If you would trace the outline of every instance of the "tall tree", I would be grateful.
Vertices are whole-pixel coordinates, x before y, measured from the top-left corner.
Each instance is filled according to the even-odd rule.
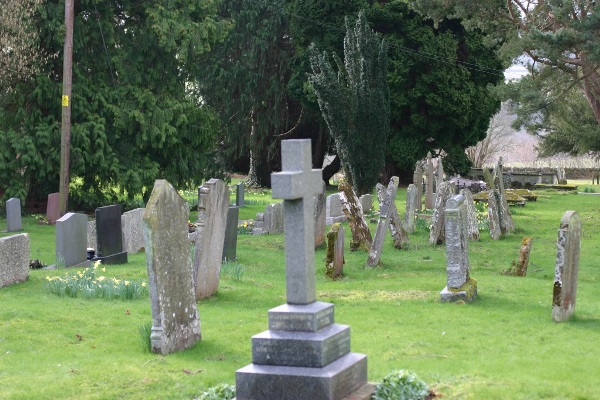
[[[548,1],[498,0],[467,1],[463,0],[414,0],[419,8],[436,20],[448,16],[456,16],[464,19],[470,27],[482,29],[504,44],[499,53],[509,61],[524,54],[532,74],[531,78],[523,80],[518,91],[528,92],[536,84],[540,92],[536,96],[539,101],[547,103],[553,102],[561,96],[563,102],[568,100],[572,95],[570,88],[577,88],[583,96],[597,124],[600,124],[600,6],[593,0]],[[576,138],[572,138],[569,151],[576,151],[589,147],[586,143],[578,144]],[[513,97],[523,108],[521,114],[528,108],[534,111],[530,118],[534,118],[537,111],[531,108],[532,103],[522,104],[523,97]],[[564,83],[559,87],[553,86],[558,81]],[[583,142],[589,141],[588,137],[582,137]],[[555,112],[546,107],[545,111]],[[534,85],[531,80],[538,80]]]
[[[71,151],[71,174],[79,185],[72,195],[87,203],[96,203],[115,196],[114,188],[131,198],[140,193],[149,195],[155,178],[166,178],[177,186],[193,185],[201,182],[210,163],[209,153],[214,149],[218,120],[212,110],[190,94],[187,88],[194,85],[198,72],[197,59],[225,35],[228,24],[215,19],[216,5],[202,0],[169,2],[124,0],[117,2],[98,2],[94,0],[76,1],[73,76]],[[43,198],[58,185],[58,163],[60,104],[60,76],[61,66],[60,57],[39,65],[45,74],[17,85],[13,92],[0,94],[0,175],[8,196]],[[58,54],[62,49],[64,6],[59,0],[50,0],[45,3],[38,27],[43,47],[48,54]]]
[[[361,12],[354,26],[346,19],[346,35],[344,41],[344,62],[336,54],[332,55],[338,68],[332,66],[326,53],[321,53],[315,48],[311,58],[311,62],[313,73],[309,78],[317,96],[321,111],[333,138],[344,170],[355,191],[360,195],[371,192],[377,182],[384,163],[384,152],[389,129],[389,94],[386,76],[387,72],[387,46],[368,25],[364,12]]]

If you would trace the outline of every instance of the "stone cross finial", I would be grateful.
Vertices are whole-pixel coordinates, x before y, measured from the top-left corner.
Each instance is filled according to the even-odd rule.
[[[271,174],[272,197],[284,199],[284,219],[287,304],[310,304],[316,300],[316,277],[314,257],[314,242],[313,197],[322,191],[322,172],[318,169],[312,169],[311,152],[311,140],[290,140],[282,141],[282,172]]]

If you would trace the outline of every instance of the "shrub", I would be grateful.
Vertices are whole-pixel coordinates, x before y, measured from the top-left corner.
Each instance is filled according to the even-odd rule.
[[[429,389],[427,384],[422,380],[417,377],[417,375],[412,372],[403,370],[398,370],[392,372],[383,378],[383,382],[377,385],[372,398],[374,400],[417,400],[426,399],[429,395]]]
[[[200,395],[201,396],[195,400],[229,400],[235,398],[235,386],[224,384],[219,385],[209,389]]]

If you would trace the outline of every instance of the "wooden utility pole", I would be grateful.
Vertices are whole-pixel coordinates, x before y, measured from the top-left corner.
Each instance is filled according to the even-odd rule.
[[[73,35],[74,13],[74,0],[65,0],[65,24],[66,32],[64,48],[63,73],[62,109],[61,132],[61,148],[60,171],[59,198],[59,215],[62,216],[67,213],[70,161],[70,142],[71,120],[71,112],[72,72]]]

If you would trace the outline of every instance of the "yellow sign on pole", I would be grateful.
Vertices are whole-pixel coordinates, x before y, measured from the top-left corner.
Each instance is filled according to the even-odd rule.
[[[63,95],[62,98],[62,107],[68,107],[69,105],[69,96],[67,95]]]

